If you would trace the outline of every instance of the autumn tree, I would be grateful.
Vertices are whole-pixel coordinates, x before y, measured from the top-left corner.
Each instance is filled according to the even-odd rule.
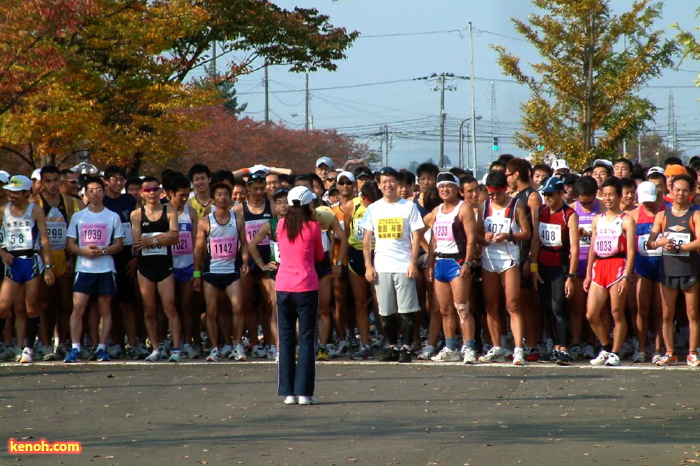
[[[293,71],[324,69],[333,70],[358,33],[331,26],[328,17],[313,9],[296,8],[287,11],[266,0],[163,0],[146,2],[139,0],[51,0],[64,7],[62,11],[21,15],[22,11],[40,4],[47,8],[52,2],[39,0],[13,1],[12,28],[0,28],[0,44],[9,38],[33,36],[34,31],[49,31],[41,37],[39,56],[51,56],[56,65],[45,72],[35,71],[39,66],[30,60],[22,67],[33,72],[31,91],[25,90],[19,81],[28,77],[0,61],[0,150],[24,157],[30,166],[59,162],[79,150],[87,150],[92,161],[99,163],[118,163],[138,169],[144,161],[166,163],[186,149],[179,137],[183,130],[194,130],[200,122],[190,118],[190,110],[214,105],[227,98],[217,88],[194,85],[189,79],[193,72],[210,64],[209,46],[214,41],[221,43],[229,59],[216,84],[226,86],[238,76],[266,63],[286,65]],[[3,68],[16,71],[2,73]]]
[[[524,131],[515,133],[516,145],[531,152],[540,145],[567,159],[573,168],[580,169],[593,158],[611,156],[618,142],[642,129],[647,121],[652,120],[657,109],[651,101],[636,94],[640,86],[673,64],[672,59],[677,52],[676,42],[663,39],[663,31],[652,29],[661,12],[661,4],[652,4],[647,0],[634,1],[629,11],[616,15],[611,10],[609,0],[532,0],[543,13],[529,15],[527,22],[513,19],[516,31],[537,49],[542,61],[531,65],[531,72],[524,71],[519,58],[500,46],[494,47],[498,54],[498,62],[504,73],[531,90],[531,98],[522,105]]]
[[[247,118],[238,118],[220,106],[197,111],[196,117],[205,122],[199,130],[183,132],[182,139],[187,141],[187,150],[174,162],[174,166],[184,171],[195,162],[206,163],[212,169],[226,169],[231,170],[250,166],[260,163],[271,166],[290,168],[297,173],[307,173],[314,171],[316,159],[322,156],[329,156],[339,165],[350,159],[363,158],[369,163],[377,159],[378,154],[366,145],[357,143],[354,139],[331,130],[314,130],[308,131],[292,129],[282,124],[272,122],[268,123]]]

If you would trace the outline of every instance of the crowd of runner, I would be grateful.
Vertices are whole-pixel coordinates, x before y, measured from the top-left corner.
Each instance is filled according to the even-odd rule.
[[[122,167],[110,166],[94,176],[46,165],[28,177],[0,171],[0,278],[0,361],[108,361],[114,359],[155,361],[278,359],[275,277],[280,258],[276,233],[278,221],[287,214],[289,189],[303,185],[315,194],[315,213],[322,231],[324,259],[316,262],[319,285],[316,361],[338,358],[407,362],[416,359],[470,364],[504,362],[520,365],[535,361],[568,365],[580,359],[596,365],[642,364],[671,365],[684,355],[689,366],[700,366],[698,323],[700,244],[695,228],[700,222],[696,197],[700,156],[685,167],[680,159],[668,158],[663,166],[643,167],[627,159],[601,160],[575,175],[563,159],[533,166],[526,160],[505,154],[491,164],[489,172],[479,181],[468,171],[455,168],[442,172],[434,164],[424,163],[413,172],[385,167],[375,173],[360,160],[351,160],[339,169],[329,157],[318,158],[315,173],[295,175],[289,169],[259,165],[239,170],[211,172],[207,166],[195,163],[186,174],[166,170],[156,176],[128,177]]]

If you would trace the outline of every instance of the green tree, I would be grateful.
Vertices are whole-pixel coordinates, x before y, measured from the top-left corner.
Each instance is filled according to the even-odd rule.
[[[652,29],[661,12],[661,4],[642,0],[634,1],[630,10],[619,15],[612,13],[608,0],[532,0],[543,13],[530,15],[527,22],[514,19],[515,29],[537,49],[543,61],[531,64],[532,73],[528,74],[522,69],[519,57],[511,54],[502,46],[494,46],[498,54],[498,62],[506,74],[531,90],[531,98],[522,105],[524,131],[515,134],[516,145],[540,155],[535,149],[539,144],[567,159],[572,167],[579,169],[593,158],[613,156],[614,149],[621,140],[642,129],[645,122],[652,119],[657,109],[652,102],[637,95],[638,88],[650,79],[660,75],[663,69],[672,66],[678,48],[675,42],[663,39],[663,31]]]

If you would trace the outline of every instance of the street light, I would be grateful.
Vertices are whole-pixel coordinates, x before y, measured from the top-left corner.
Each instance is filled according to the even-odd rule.
[[[464,124],[467,122],[472,120],[471,116],[470,118],[465,119],[461,121],[459,128],[459,167],[464,169],[464,144],[463,140],[464,130]],[[475,117],[476,120],[481,120],[482,116],[480,115]],[[476,173],[476,167],[473,167],[474,173]]]
[[[306,131],[313,130],[314,128],[314,124],[313,115],[308,115],[306,118],[305,127]],[[292,117],[305,116],[304,114],[298,113],[297,114],[296,112],[291,114]]]

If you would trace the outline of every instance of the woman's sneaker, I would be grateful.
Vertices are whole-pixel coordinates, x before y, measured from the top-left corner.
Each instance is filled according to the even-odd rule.
[[[689,366],[696,367],[700,366],[700,359],[699,359],[697,354],[689,354],[687,357],[687,365]]]
[[[526,363],[524,355],[524,351],[523,348],[515,348],[515,349],[513,353],[513,365],[518,366],[524,366]]]
[[[570,355],[570,354],[564,351],[558,351],[557,354],[557,360],[555,361],[557,365],[564,366],[569,366],[573,360],[573,359]]]
[[[474,349],[466,348],[464,350],[463,364],[475,364],[477,361],[476,355],[476,351]]]
[[[417,357],[418,360],[430,360],[436,355],[435,348],[435,347],[431,345],[427,345],[420,351]]]
[[[636,351],[634,355],[632,357],[632,363],[634,364],[638,364],[646,362],[646,353],[643,351]]]
[[[206,359],[206,362],[219,362],[220,360],[220,356],[219,349],[215,347],[213,348],[212,348],[209,355]]]

